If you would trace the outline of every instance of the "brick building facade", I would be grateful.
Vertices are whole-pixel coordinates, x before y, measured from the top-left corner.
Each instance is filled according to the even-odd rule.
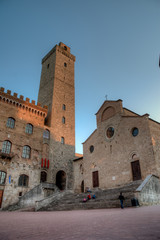
[[[55,183],[61,189],[73,189],[73,166],[72,161],[75,157],[75,113],[74,68],[75,57],[70,52],[70,48],[61,42],[53,48],[42,60],[42,69],[37,106],[34,101],[30,102],[28,97],[25,101],[23,96],[17,97],[16,93],[12,94],[9,90],[5,93],[4,88],[0,88],[0,207],[5,207],[18,201],[18,199],[31,189],[36,186],[41,182],[45,181]]]

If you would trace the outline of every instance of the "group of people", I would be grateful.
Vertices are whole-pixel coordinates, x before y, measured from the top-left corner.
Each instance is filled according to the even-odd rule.
[[[88,187],[86,190],[86,193],[88,193],[87,197],[83,199],[83,202],[85,202],[91,199],[96,199],[96,195],[95,194],[91,195],[91,191]]]
[[[96,199],[96,198],[95,194],[91,195],[91,191],[88,187],[86,190],[86,193],[88,193],[87,198],[85,198],[84,197],[83,202],[86,202],[91,199]],[[124,209],[124,204],[123,203],[125,199],[123,195],[122,196],[122,192],[120,192],[120,194],[118,198],[120,201],[121,209]]]

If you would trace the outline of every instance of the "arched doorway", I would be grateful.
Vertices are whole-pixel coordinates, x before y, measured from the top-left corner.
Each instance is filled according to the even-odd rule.
[[[137,161],[131,162],[132,172],[133,177],[133,181],[140,180],[141,178],[141,172],[139,160],[135,160]]]
[[[62,171],[57,172],[56,179],[56,183],[57,187],[61,190],[64,190],[66,187],[66,173],[65,172],[61,170]]]
[[[47,173],[45,171],[41,171],[41,175],[40,182],[46,182],[47,180]]]

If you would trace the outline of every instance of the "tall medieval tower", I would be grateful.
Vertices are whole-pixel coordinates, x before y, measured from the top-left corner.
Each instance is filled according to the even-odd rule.
[[[48,105],[48,113],[45,124],[45,128],[50,131],[50,138],[43,143],[48,145],[48,156],[50,160],[50,164],[49,179],[46,180],[57,184],[60,189],[68,189],[72,188],[73,180],[73,174],[72,161],[75,155],[75,99],[74,76],[74,67],[75,57],[70,52],[70,48],[61,42],[57,45],[42,59],[42,67],[41,78],[38,97],[38,101],[43,105]]]

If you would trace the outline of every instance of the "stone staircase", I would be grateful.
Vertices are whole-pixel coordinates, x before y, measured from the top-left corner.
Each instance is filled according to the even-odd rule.
[[[33,188],[29,191],[27,192],[21,197],[19,199],[17,202],[17,203],[10,205],[7,207],[2,210],[4,211],[35,211],[35,202],[46,198],[51,195],[56,195],[57,192],[59,192],[59,190],[57,186],[55,184],[51,183],[43,182],[45,183],[41,183]]]
[[[141,180],[133,182],[132,182],[126,185],[116,188],[104,190],[99,189],[95,189],[94,192],[90,192],[91,196],[94,194],[96,195],[96,199],[91,199],[86,202],[83,202],[83,199],[86,198],[89,193],[84,193],[78,194],[74,193],[71,191],[64,191],[53,198],[49,200],[51,202],[46,205],[45,203],[43,207],[43,200],[41,201],[37,201],[37,204],[36,211],[52,211],[67,210],[84,209],[113,208],[120,207],[120,203],[118,197],[120,193],[121,192],[122,192],[125,198],[124,207],[128,207],[132,206],[131,201],[131,199],[135,197],[134,193],[135,191],[139,186],[142,182]],[[41,202],[40,204],[38,203]]]

